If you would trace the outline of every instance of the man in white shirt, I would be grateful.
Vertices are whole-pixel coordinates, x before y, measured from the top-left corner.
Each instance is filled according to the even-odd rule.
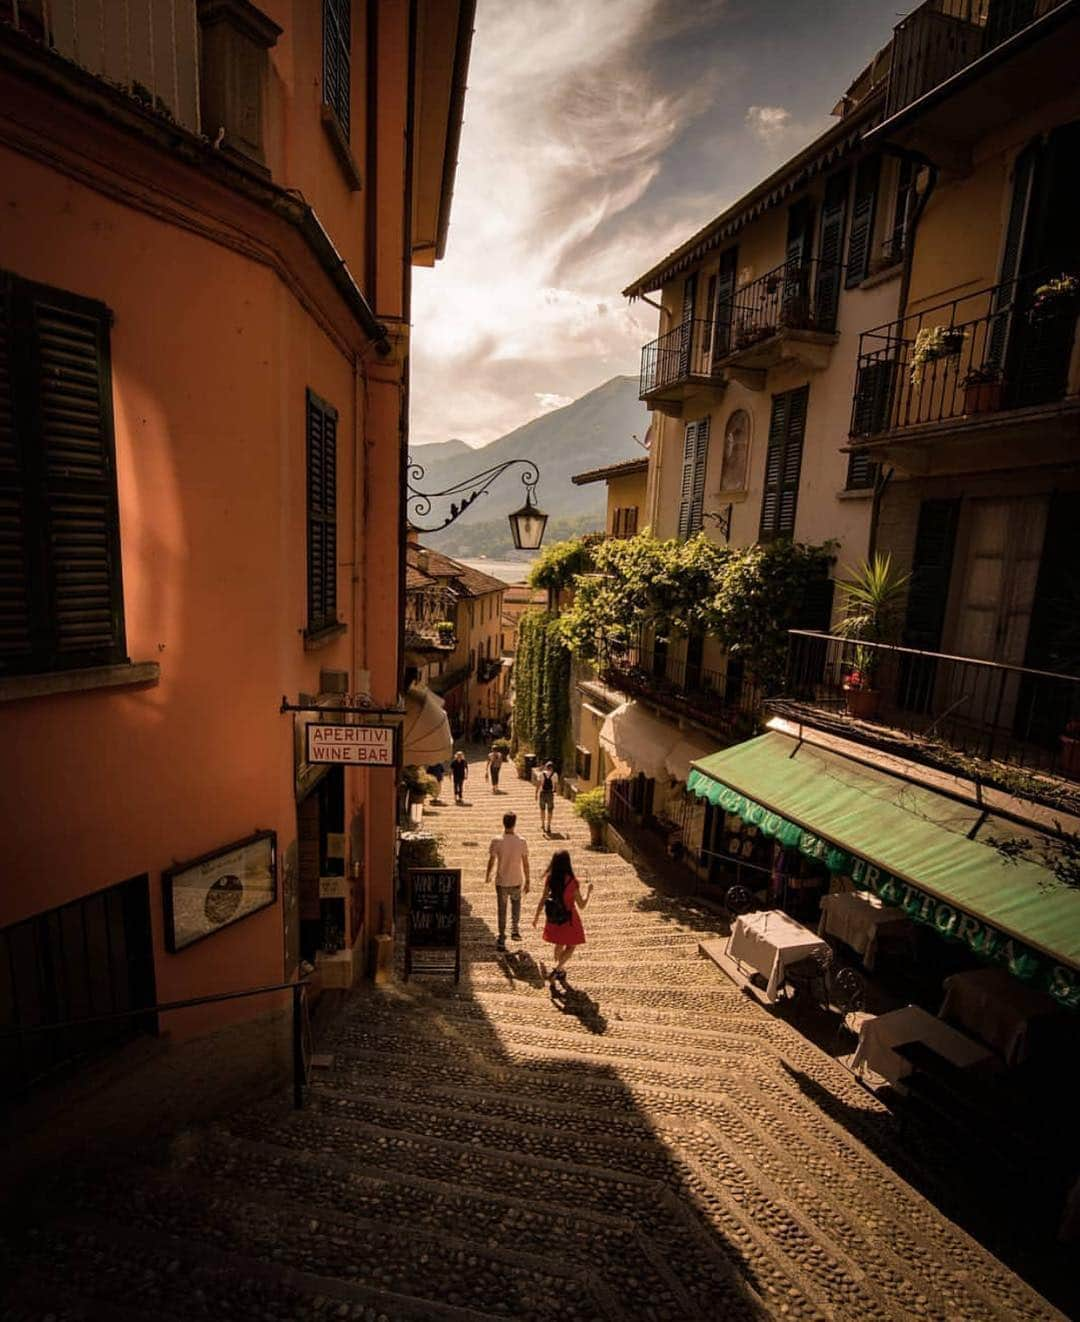
[[[491,842],[487,867],[487,880],[495,883],[497,899],[498,925],[497,949],[501,951],[506,949],[506,920],[508,899],[510,904],[512,922],[511,939],[521,941],[520,918],[522,893],[528,893],[530,882],[528,847],[526,841],[515,833],[516,814],[509,812],[503,816],[504,834]]]

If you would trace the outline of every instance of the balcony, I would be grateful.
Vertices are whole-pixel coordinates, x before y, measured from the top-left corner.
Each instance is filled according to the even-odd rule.
[[[905,146],[924,147],[938,163],[968,169],[972,144],[981,136],[1068,91],[1075,84],[1075,53],[1067,30],[1077,17],[1066,0],[926,0],[894,28],[884,122],[875,133]],[[948,83],[948,91],[930,95]]]
[[[497,678],[503,669],[502,657],[480,658],[477,669],[477,679],[479,683],[489,683]]]
[[[114,87],[118,87],[146,109],[198,133],[199,126],[198,25],[194,0],[65,0],[0,0],[0,31],[5,24]]]
[[[1075,436],[1080,402],[1070,368],[1080,297],[1066,296],[1048,300],[1037,291],[1045,287],[1050,273],[1042,272],[999,284],[862,333],[850,428],[851,443],[875,459],[885,458],[910,472],[928,475],[1050,462],[1062,457]]]
[[[1050,797],[1060,803],[1062,792],[1080,801],[1080,785],[1062,787],[1061,780],[1080,781],[1080,677],[883,644],[859,643],[825,634],[792,630],[783,694],[766,702],[771,713],[916,762],[995,783],[1010,791],[1009,776],[1019,767],[1033,775],[1022,797]]]
[[[601,680],[607,687],[649,704],[671,718],[686,720],[704,728],[722,738],[732,739],[744,737],[752,731],[755,717],[760,708],[760,695],[755,687],[743,681],[733,664],[724,673],[670,659],[662,652],[632,648],[623,654],[610,656],[598,667]]]
[[[813,259],[786,262],[736,291],[731,299],[718,303],[713,348],[715,362],[722,366],[726,373],[752,389],[764,389],[767,370],[783,365],[799,365],[812,370],[822,370],[828,363],[832,347],[836,342],[835,325],[844,269],[840,264]]]
[[[428,687],[438,695],[443,696],[467,681],[472,674],[473,666],[470,660],[461,665],[429,679]]]
[[[642,348],[639,397],[657,410],[679,417],[684,403],[707,391],[723,391],[726,381],[715,365],[713,351],[713,321],[695,319],[682,322],[678,327]]]

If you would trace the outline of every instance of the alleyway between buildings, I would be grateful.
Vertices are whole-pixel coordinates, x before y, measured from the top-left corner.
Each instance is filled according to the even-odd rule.
[[[1061,1316],[901,1178],[906,1143],[894,1120],[833,1060],[737,991],[697,950],[698,941],[723,931],[710,911],[662,893],[617,854],[586,851],[587,831],[564,800],[556,802],[554,842],[540,836],[532,788],[511,773],[494,795],[474,762],[463,805],[431,808],[426,823],[442,836],[448,863],[463,867],[463,982],[430,978],[355,993],[318,1046],[334,1063],[317,1072],[305,1112],[292,1112],[286,1094],[180,1138],[163,1161],[83,1178],[66,1172],[63,1212],[46,1213],[20,1248],[21,1274],[2,1319],[110,1319],[475,1319],[896,1318],[1017,1319]],[[553,998],[541,983],[536,960],[545,953],[531,919],[537,892],[525,904],[523,941],[496,955],[494,895],[483,879],[487,847],[508,807],[518,811],[537,880],[550,847],[570,847],[579,875],[595,884],[585,921],[589,943],[570,966],[570,990]]]

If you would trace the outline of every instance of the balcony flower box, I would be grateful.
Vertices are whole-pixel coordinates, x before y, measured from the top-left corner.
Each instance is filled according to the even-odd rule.
[[[961,383],[964,390],[964,413],[968,415],[997,412],[1002,406],[1003,387],[1000,374],[990,369],[974,369],[966,375]]]
[[[942,359],[959,356],[966,336],[966,331],[960,326],[940,326],[924,327],[918,331],[912,351],[910,377],[911,385],[916,388],[920,386],[926,364]]]
[[[1039,322],[1061,316],[1074,314],[1080,301],[1080,278],[1072,275],[1062,275],[1036,288],[1028,315],[1030,321]]]

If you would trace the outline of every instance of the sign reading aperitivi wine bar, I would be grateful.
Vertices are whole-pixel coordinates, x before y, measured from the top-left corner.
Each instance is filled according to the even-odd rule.
[[[395,764],[395,745],[396,727],[352,724],[320,723],[307,724],[307,762],[313,764],[339,763],[351,765],[392,768]]]

